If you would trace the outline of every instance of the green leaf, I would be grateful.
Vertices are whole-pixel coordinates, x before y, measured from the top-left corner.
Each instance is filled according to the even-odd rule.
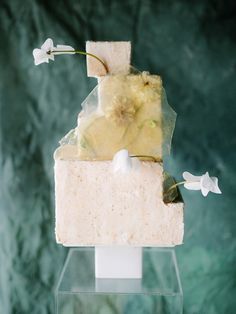
[[[163,189],[163,199],[164,203],[170,203],[176,201],[180,196],[177,187],[173,187],[176,183],[175,179],[168,173],[164,171],[163,176],[164,174]]]

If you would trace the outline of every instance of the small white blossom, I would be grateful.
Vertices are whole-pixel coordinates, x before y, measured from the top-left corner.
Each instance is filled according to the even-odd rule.
[[[114,155],[112,163],[114,173],[115,172],[120,172],[124,174],[125,174],[132,170],[132,169],[137,170],[140,166],[140,162],[138,158],[134,157],[130,158],[129,153],[126,149],[123,149],[119,151]]]
[[[64,45],[58,45],[55,47],[54,47],[52,39],[48,38],[41,47],[40,49],[38,48],[37,48],[33,50],[34,61],[35,65],[38,65],[45,62],[48,63],[50,59],[54,61],[54,55],[65,54],[74,54],[74,48],[70,46]]]
[[[209,192],[214,192],[212,193],[221,194],[222,193],[218,186],[218,178],[216,177],[210,177],[208,172],[207,172],[201,176],[195,176],[188,172],[184,172],[183,174],[183,178],[185,179],[184,187],[187,189],[192,190],[201,190],[202,194],[206,197],[207,196]]]
[[[33,50],[34,61],[35,65],[38,65],[45,62],[48,63],[50,58],[50,60],[54,60],[54,56],[51,54],[50,53],[54,48],[52,39],[48,38],[41,47],[40,49],[37,48]]]

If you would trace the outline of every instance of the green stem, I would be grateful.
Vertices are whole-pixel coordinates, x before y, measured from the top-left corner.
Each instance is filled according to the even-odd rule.
[[[166,192],[166,194],[172,189],[180,185],[182,185],[186,183],[186,181],[183,181],[179,182],[171,186]]]
[[[108,70],[108,68],[104,61],[103,61],[98,57],[95,55],[91,53],[86,52],[78,50],[66,50],[58,51],[60,50],[52,51],[54,50],[50,51],[50,53],[53,53],[51,54],[59,52],[61,53],[65,52],[66,53],[70,52],[73,53],[71,52],[78,54],[90,56],[98,60],[104,67],[106,71],[106,73],[110,72]]]
[[[133,158],[137,157],[135,158],[147,158],[151,159],[155,162],[158,162],[158,159],[153,156],[145,155],[133,155],[129,157]]]

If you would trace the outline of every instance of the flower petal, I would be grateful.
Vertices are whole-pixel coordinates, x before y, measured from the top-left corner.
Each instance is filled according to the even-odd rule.
[[[190,173],[186,171],[184,172],[183,173],[183,178],[187,181],[189,181],[200,182],[201,176],[195,176]]]
[[[53,50],[53,40],[50,38],[46,39],[46,40],[41,47],[42,50],[47,52]]]
[[[49,61],[49,56],[46,52],[41,50],[37,48],[33,50],[34,61],[35,65],[38,65],[45,62],[47,63],[49,62],[48,59]]]
[[[54,55],[52,54],[46,54],[48,55],[48,59],[49,59],[53,61],[54,61]]]
[[[184,187],[189,190],[201,190],[201,187],[200,182],[186,182],[185,184],[184,182]]]
[[[205,189],[202,185],[201,189],[202,195],[205,197],[208,195],[209,191],[206,187]]]
[[[209,190],[210,192],[213,188],[214,190],[214,182],[211,177],[210,177],[208,172],[206,172],[202,177],[200,183],[201,181],[201,184],[204,188]]]
[[[218,178],[216,177],[211,177],[212,180],[214,184],[213,185],[211,189],[211,192],[218,194],[222,194],[222,193],[218,185]]]
[[[123,173],[126,173],[130,171],[132,167],[132,164],[131,159],[127,150],[125,149],[123,149],[119,151],[114,155],[112,163],[114,173],[119,171]]]
[[[210,191],[212,187],[213,183],[210,177],[208,172],[207,172],[203,175],[202,175],[200,183],[201,185],[201,191],[203,195],[204,196],[206,197]]]
[[[208,190],[208,192],[212,192],[217,194],[221,194],[222,193],[218,186],[218,178],[216,177],[210,177],[208,172],[207,172],[202,176],[201,181],[201,190],[204,191]]]
[[[53,48],[53,53],[54,55],[67,54],[75,54],[74,48],[70,46],[66,45],[56,45],[58,46]],[[59,52],[56,51],[58,50]]]

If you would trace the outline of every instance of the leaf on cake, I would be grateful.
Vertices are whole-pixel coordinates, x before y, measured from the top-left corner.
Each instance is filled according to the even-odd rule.
[[[164,203],[170,203],[178,200],[180,196],[177,186],[173,187],[176,183],[175,179],[169,174],[166,172],[164,172],[163,175],[164,178],[163,183],[163,199]]]

